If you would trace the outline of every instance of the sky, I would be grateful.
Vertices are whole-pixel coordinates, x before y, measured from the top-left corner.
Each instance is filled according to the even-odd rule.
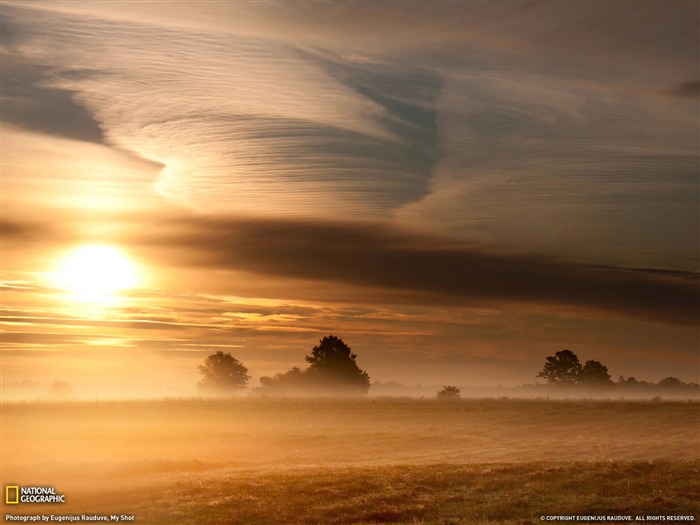
[[[195,392],[198,365],[215,350],[230,352],[248,368],[252,381],[300,365],[320,338],[331,333],[344,339],[373,381],[484,387],[533,383],[547,356],[566,348],[608,366],[610,373],[654,382],[668,376],[697,382],[700,375],[700,273],[700,10],[694,1],[305,2],[1,1],[0,10],[2,89],[2,246],[2,384],[67,382],[84,395],[185,395]]]

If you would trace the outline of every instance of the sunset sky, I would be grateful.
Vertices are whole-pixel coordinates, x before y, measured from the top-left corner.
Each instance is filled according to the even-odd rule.
[[[299,365],[322,336],[335,333],[348,343],[373,381],[480,386],[531,384],[547,356],[566,348],[607,365],[614,379],[620,374],[654,382],[671,375],[686,381],[699,381],[700,141],[700,14],[697,1],[533,2],[293,2],[1,1],[2,67],[2,383],[67,381],[80,394],[161,395],[195,393],[198,365],[214,350],[230,352],[248,367],[253,380]]]

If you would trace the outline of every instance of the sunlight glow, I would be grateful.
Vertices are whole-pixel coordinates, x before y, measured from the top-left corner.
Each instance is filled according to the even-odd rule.
[[[139,286],[141,279],[139,270],[129,257],[119,248],[108,245],[84,245],[71,250],[59,263],[57,270],[51,275],[51,280],[54,285],[70,293],[76,299],[101,300],[108,300],[113,298],[121,291]]]

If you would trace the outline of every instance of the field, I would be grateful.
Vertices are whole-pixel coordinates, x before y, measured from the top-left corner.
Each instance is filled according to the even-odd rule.
[[[9,514],[134,514],[137,523],[172,524],[377,523],[536,523],[542,515],[656,515],[691,515],[700,518],[700,402],[471,400],[442,403],[430,400],[368,399],[362,400],[244,399],[52,403],[14,403],[2,405],[2,485],[51,486],[66,497],[66,504],[4,506],[3,519]]]

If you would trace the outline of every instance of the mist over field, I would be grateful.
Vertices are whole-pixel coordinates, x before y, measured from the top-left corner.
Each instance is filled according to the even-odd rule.
[[[82,464],[100,468],[128,469],[138,464],[153,466],[192,462],[213,466],[266,467],[401,464],[605,460],[697,459],[699,402],[471,400],[451,401],[386,399],[286,399],[184,400],[54,403],[16,403],[3,405],[6,466],[22,467],[22,472],[43,471],[48,463],[68,469]]]
[[[478,400],[491,399],[516,399],[608,400],[700,400],[700,392],[697,387],[665,388],[654,385],[632,389],[602,389],[558,388],[551,385],[537,384],[531,384],[512,387],[496,386],[482,388],[458,385],[461,398]],[[162,389],[147,390],[131,389],[127,391],[119,390],[83,390],[62,382],[69,386],[56,388],[55,383],[28,382],[3,384],[3,399],[7,402],[50,402],[111,400],[111,401],[134,400],[189,399],[201,398],[206,399],[219,397],[198,394],[195,388],[170,389],[165,394]],[[441,384],[427,385],[406,385],[390,381],[385,383],[375,382],[366,396],[370,399],[395,398],[430,400],[436,398],[436,394],[445,386]],[[239,392],[234,397],[238,399],[254,399],[270,397],[309,398],[320,397],[304,391],[289,391],[282,395],[276,396],[253,388],[248,391]],[[327,392],[321,398],[338,396]]]
[[[408,523],[485,523],[492,519],[512,523],[534,520],[540,513],[604,512],[698,514],[700,457],[699,402],[473,400],[449,401],[386,399],[242,399],[3,404],[3,482],[22,485],[51,484],[68,497],[65,505],[41,506],[41,510],[65,514],[96,513],[124,513],[135,515],[140,523]],[[502,502],[494,506],[482,500],[486,493]],[[24,505],[16,511],[28,514],[37,510]],[[617,492],[601,497],[604,491],[614,486]]]

